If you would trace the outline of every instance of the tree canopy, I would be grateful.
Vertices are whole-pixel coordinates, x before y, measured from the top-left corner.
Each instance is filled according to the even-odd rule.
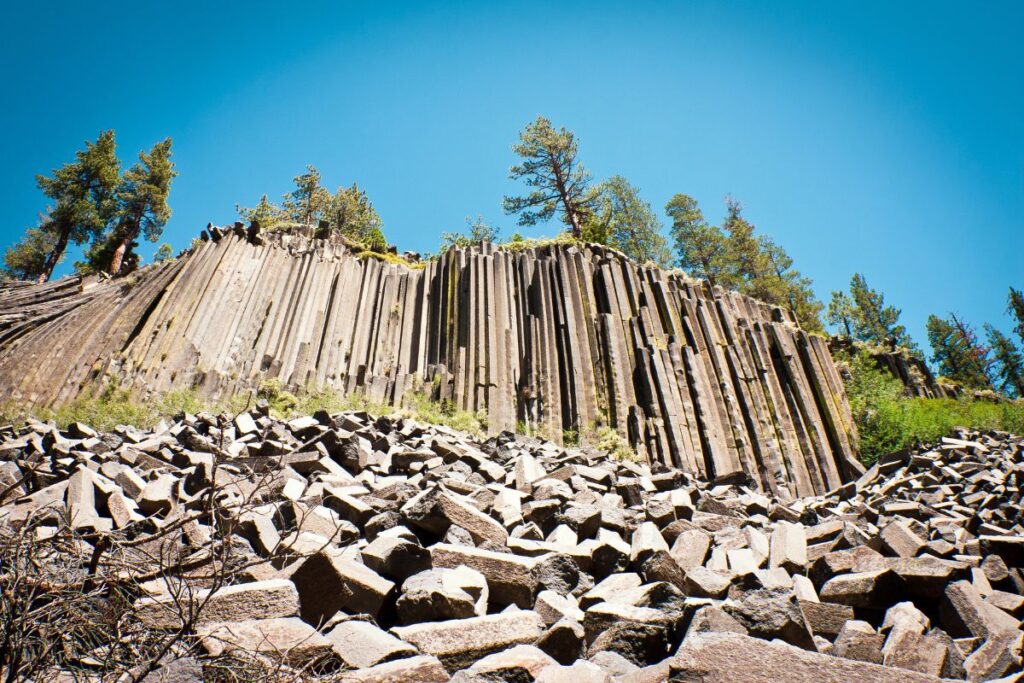
[[[383,222],[364,191],[355,183],[348,187],[341,186],[333,195],[321,185],[321,174],[315,166],[308,164],[306,172],[293,178],[294,189],[285,195],[281,205],[274,204],[265,193],[255,207],[248,208],[237,205],[237,210],[242,220],[258,222],[261,228],[271,230],[282,224],[296,223],[321,226],[326,233],[320,233],[321,238],[331,234],[340,234],[372,251],[386,250],[387,242],[383,232]]]
[[[1024,356],[1012,340],[991,325],[986,324],[984,328],[992,357],[993,367],[994,383],[997,389],[1007,395],[1024,399]]]
[[[55,169],[50,176],[37,175],[37,185],[54,204],[49,213],[49,220],[39,227],[53,235],[53,244],[37,277],[41,283],[50,278],[56,265],[61,261],[69,244],[81,244],[102,239],[108,227],[118,212],[117,192],[120,184],[120,163],[116,155],[115,131],[109,130],[101,133],[95,142],[86,142],[85,149],[75,153],[75,160]]]
[[[331,204],[332,198],[330,192],[321,185],[321,175],[318,169],[312,165],[307,165],[307,172],[292,179],[296,189],[284,196],[283,211],[295,222],[307,225],[311,225],[320,220],[327,212]]]
[[[172,140],[168,138],[153,146],[149,153],[139,152],[139,161],[126,171],[117,192],[118,219],[111,236],[115,246],[106,272],[117,275],[122,269],[122,262],[128,252],[134,254],[138,237],[154,243],[158,241],[171,214],[168,199],[173,179],[178,175],[171,157]]]
[[[47,259],[55,247],[58,238],[54,231],[45,228],[49,220],[49,215],[42,215],[37,227],[27,229],[25,235],[15,244],[5,250],[1,271],[5,278],[17,280],[36,280],[43,273],[47,263]]]
[[[991,388],[989,373],[989,349],[980,344],[973,329],[954,313],[947,320],[934,315],[929,316],[926,326],[929,342],[933,351],[932,358],[940,374],[970,389],[986,389]]]
[[[1018,337],[1024,342],[1024,292],[1010,286],[1008,297],[1008,306],[1007,311],[1013,318],[1015,322],[1014,330]]]
[[[590,213],[584,218],[583,233],[584,239],[609,245],[621,251],[639,263],[651,263],[664,267],[668,266],[671,258],[663,235],[661,222],[649,204],[641,199],[637,188],[620,175],[615,175],[599,184],[594,190]]]
[[[476,218],[466,217],[467,228],[466,232],[442,232],[440,251],[444,252],[453,247],[466,248],[486,242],[495,243],[499,242],[500,229],[486,222],[482,214],[478,214]]]
[[[591,175],[578,160],[578,145],[574,134],[564,127],[556,130],[548,119],[538,115],[536,120],[528,124],[520,134],[520,141],[513,146],[513,151],[521,157],[521,162],[511,167],[509,177],[514,180],[521,180],[532,190],[524,196],[504,197],[504,211],[509,214],[519,214],[519,224],[526,226],[549,220],[557,214],[576,238],[583,238],[584,223],[590,212],[594,194],[590,186]]]
[[[756,234],[756,227],[743,216],[741,204],[731,198],[726,199],[727,215],[721,227],[708,224],[695,199],[685,194],[675,194],[665,207],[673,223],[671,228],[678,266],[693,276],[705,279],[711,284],[731,288],[771,304],[788,307],[806,330],[821,331],[820,315],[822,306],[813,293],[812,282],[793,267],[793,260],[783,248],[766,236]]]
[[[882,293],[870,287],[862,274],[856,273],[851,278],[849,293],[833,290],[826,317],[828,322],[838,328],[840,332],[858,340],[884,346],[891,349],[900,347],[915,351],[917,347],[904,326],[899,323],[901,310],[886,304]]]
[[[707,222],[696,200],[688,195],[680,193],[673,196],[667,204],[665,210],[672,221],[671,232],[676,249],[678,266],[695,277],[707,280],[711,285],[715,285],[726,279],[725,274],[727,262],[725,247],[725,235],[720,228]]]

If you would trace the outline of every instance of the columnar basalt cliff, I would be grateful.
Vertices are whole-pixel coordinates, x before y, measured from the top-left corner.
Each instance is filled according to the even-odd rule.
[[[824,339],[803,332],[787,311],[661,269],[642,267],[603,247],[559,244],[518,251],[481,247],[451,250],[419,270],[356,256],[343,245],[294,232],[259,235],[239,228],[217,231],[184,256],[117,280],[99,282],[68,278],[44,285],[0,284],[0,397],[43,406],[69,401],[112,380],[145,393],[192,386],[211,398],[248,390],[273,377],[289,388],[328,388],[344,393],[361,392],[374,401],[397,404],[411,391],[426,391],[463,409],[487,411],[490,430],[511,430],[524,423],[557,441],[567,429],[586,436],[602,425],[612,426],[653,462],[663,462],[710,480],[739,481],[746,477],[765,490],[781,496],[821,494],[858,475],[855,432],[841,381]]]

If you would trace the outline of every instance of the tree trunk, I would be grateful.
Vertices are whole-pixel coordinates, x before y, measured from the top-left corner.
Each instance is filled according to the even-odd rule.
[[[112,255],[108,271],[111,276],[117,276],[122,268],[123,262],[129,247],[139,235],[143,214],[140,210],[129,220],[121,223],[121,230],[115,229],[114,235],[119,231],[123,233]]]
[[[120,270],[126,253],[129,241],[127,237],[122,237],[119,241],[117,246],[112,255],[108,271],[111,276],[116,276]]]
[[[68,232],[62,231],[56,245],[47,257],[42,271],[37,280],[37,284],[42,284],[50,279],[55,267],[62,257],[66,249],[68,242]]]
[[[570,220],[571,226],[571,231],[574,238],[578,239],[582,239],[583,235],[582,230],[582,226],[578,214],[573,210],[567,208],[567,214]]]
[[[578,213],[573,206],[563,179],[561,170],[552,157],[553,170],[555,178],[556,188],[565,211],[566,217],[569,220],[572,236],[577,239],[582,239],[582,225]]]

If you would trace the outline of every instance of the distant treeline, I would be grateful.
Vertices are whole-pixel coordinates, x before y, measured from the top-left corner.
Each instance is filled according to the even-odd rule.
[[[744,217],[741,204],[730,196],[725,199],[725,217],[719,226],[708,221],[694,198],[679,192],[664,207],[669,229],[633,184],[619,174],[596,183],[579,158],[577,137],[541,116],[524,127],[512,149],[519,161],[510,168],[510,178],[524,182],[523,195],[504,197],[503,208],[524,227],[556,220],[563,225],[568,238],[609,245],[637,261],[667,268],[677,267],[691,275],[792,310],[805,330],[824,333],[822,315],[835,332],[888,348],[904,347],[920,355],[920,350],[899,320],[900,310],[885,303],[883,294],[869,287],[863,275],[854,273],[848,292],[833,292],[827,310],[815,296],[810,279],[798,272],[786,251]],[[139,154],[138,163],[121,173],[113,131],[106,131],[75,154],[75,160],[36,180],[39,187],[52,203],[40,216],[39,222],[3,254],[3,276],[41,282],[48,280],[70,245],[88,245],[83,260],[74,264],[77,272],[122,275],[138,267],[138,239],[157,242],[171,213],[167,200],[175,173],[170,138]],[[235,206],[240,217],[270,230],[296,224],[317,226],[320,235],[341,234],[370,254],[389,251],[383,222],[364,190],[354,183],[331,192],[323,186],[320,171],[312,165],[293,179],[294,189],[276,204],[264,193],[254,207]],[[1012,397],[1024,397],[1024,360],[1016,342],[989,324],[984,325],[985,342],[962,317],[952,313],[947,317],[929,316],[927,328],[932,363],[940,374],[970,389],[994,389]],[[442,232],[440,250],[487,241],[501,244],[500,230],[478,215],[463,231]],[[1024,294],[1010,287],[1008,309],[1016,322],[1014,333],[1024,342]],[[171,246],[164,244],[154,254],[155,261],[171,257]],[[504,243],[522,242],[522,236],[514,232]]]

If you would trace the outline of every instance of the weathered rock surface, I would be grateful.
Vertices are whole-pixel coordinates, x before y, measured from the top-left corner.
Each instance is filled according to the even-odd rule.
[[[861,477],[819,497],[781,498],[747,483],[704,482],[668,468],[614,460],[599,453],[506,434],[480,441],[444,428],[353,412],[280,422],[259,408],[231,419],[189,414],[149,431],[123,427],[104,435],[77,424],[63,430],[33,420],[20,428],[0,427],[0,471],[6,483],[0,505],[0,534],[28,528],[40,543],[66,529],[75,537],[60,549],[64,566],[87,572],[97,549],[130,554],[139,584],[116,595],[135,597],[122,620],[162,636],[185,628],[181,655],[206,663],[245,654],[275,661],[277,666],[354,681],[445,680],[577,680],[879,681],[996,680],[1022,670],[1024,599],[1024,438],[964,431],[931,447],[884,457]],[[134,551],[146,534],[157,534],[164,544],[155,555]],[[218,586],[209,570],[213,550],[226,569]],[[325,444],[358,443],[357,453]],[[161,555],[181,564],[160,564]]]

